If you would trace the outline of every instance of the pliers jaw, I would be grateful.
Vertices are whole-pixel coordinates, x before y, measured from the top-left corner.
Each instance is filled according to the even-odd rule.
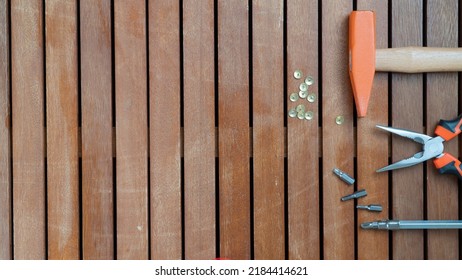
[[[408,138],[418,143],[423,145],[422,151],[415,154],[412,157],[398,161],[382,168],[378,169],[377,172],[381,172],[403,168],[415,165],[423,162],[430,159],[435,158],[442,156],[444,148],[443,144],[444,140],[441,136],[434,137],[428,136],[428,135],[408,130],[378,125],[376,127],[387,131],[393,134]]]

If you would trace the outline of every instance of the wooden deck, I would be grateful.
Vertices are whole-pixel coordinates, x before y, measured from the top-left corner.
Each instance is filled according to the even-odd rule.
[[[423,46],[456,47],[460,45],[461,9],[458,0],[328,0],[80,0],[0,0],[0,259],[213,259],[217,257],[236,259],[461,259],[461,233],[456,230],[387,232],[361,230],[361,222],[384,219],[462,219],[460,183],[455,177],[439,175],[431,162],[389,173],[375,173],[376,169],[413,154],[420,148],[409,140],[391,136],[375,128],[376,124],[390,125],[432,134],[439,119],[451,119],[457,116],[462,105],[459,73],[400,74],[376,73],[367,117],[356,118],[348,71],[348,16],[352,10],[375,10],[377,19],[377,47]],[[308,91],[316,94],[316,102],[289,101],[290,93],[297,92],[300,81],[292,77],[296,69],[315,78]],[[311,121],[288,117],[288,112],[299,103],[314,113]],[[355,186],[348,186],[332,173],[334,166],[356,177]],[[363,187],[369,195],[357,201],[341,202],[339,198]],[[357,204],[382,204],[381,214],[355,210]],[[455,155],[460,154],[460,139],[445,144],[445,150]],[[336,116],[343,116],[344,122],[337,125]]]

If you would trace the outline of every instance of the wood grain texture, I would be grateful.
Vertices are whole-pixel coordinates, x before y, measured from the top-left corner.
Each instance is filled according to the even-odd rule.
[[[12,96],[12,114],[14,126],[12,130],[13,136],[13,223],[14,245],[14,259],[46,259],[46,254],[45,194],[44,137],[44,80],[43,17],[43,1],[13,0],[11,6]]]
[[[4,0],[0,2],[0,221],[2,221],[0,224],[0,260],[12,259],[12,235],[11,184],[11,170],[10,166],[11,154],[11,145],[10,141],[11,137],[10,116],[10,77],[9,22],[9,10],[8,1]]]
[[[82,135],[82,223],[83,259],[99,259],[106,260],[114,258],[114,205],[113,201],[114,191],[113,181],[112,132],[112,89],[111,18],[111,0],[85,0],[80,2],[81,89]]]
[[[48,255],[48,259],[79,259],[79,181],[78,158],[78,137],[77,62],[77,10],[76,1],[46,0],[45,5],[46,61],[46,83],[47,165]]]
[[[283,53],[283,1],[264,1],[254,0],[252,4],[253,54],[253,149],[254,171],[254,249],[255,259],[285,259],[284,201],[284,120]]]
[[[232,259],[250,259],[250,174],[249,153],[250,147],[249,124],[249,27],[248,19],[249,15],[248,2],[239,0],[219,0],[218,5],[218,65],[219,99],[218,150],[220,162],[219,166],[220,224],[220,257]]]
[[[181,174],[180,95],[180,1],[150,1],[148,5],[149,9],[149,40],[150,116],[151,204],[151,258],[156,259],[182,259],[182,220],[181,197]]]
[[[114,5],[115,51],[116,119],[116,145],[117,157],[116,161],[117,183],[116,200],[117,214],[117,259],[147,259],[149,250],[148,245],[148,182],[147,113],[147,78],[146,35],[146,15],[145,4],[144,0],[131,1],[115,0]]]
[[[322,3],[322,108],[322,129],[323,137],[322,141],[323,151],[323,193],[324,259],[353,259],[355,247],[354,236],[354,201],[341,202],[341,197],[354,192],[353,187],[349,187],[332,172],[333,168],[338,168],[353,176],[354,161],[353,122],[353,95],[347,70],[348,58],[348,17],[353,8],[351,1],[327,1]],[[336,124],[336,116],[344,116],[344,123],[340,125]],[[358,188],[365,188],[365,186],[358,186]]]
[[[388,137],[375,128],[376,124],[388,125],[388,73],[375,73],[374,81],[370,100],[368,113],[366,117],[357,119],[357,186],[366,188],[368,195],[356,203],[365,205],[372,204],[378,204],[382,205],[383,209],[382,213],[377,213],[361,210],[357,212],[358,221],[357,228],[361,223],[376,220],[384,220],[388,218],[388,206],[389,202],[388,185],[389,182],[387,173],[376,173],[376,169],[388,165],[389,146]],[[357,245],[358,259],[389,259],[389,234],[385,231],[370,231],[358,230],[357,235],[359,241]],[[357,3],[358,10],[374,10],[376,17],[376,48],[388,48],[388,5],[387,1],[380,1],[362,0]]]
[[[436,72],[453,72],[462,71],[462,48],[423,47],[403,47],[401,48],[377,49],[376,52],[376,71],[383,71],[385,72],[392,71],[408,73]]]
[[[423,87],[422,74],[402,74],[392,73],[392,126],[422,132],[423,106]],[[413,167],[392,171],[392,215],[391,219],[415,219],[419,220],[423,219],[423,163]],[[422,1],[399,0],[392,2],[392,47],[417,46],[422,46],[422,13],[423,5]],[[412,231],[397,231],[392,233],[392,245],[393,259],[424,259],[423,230],[414,230]],[[416,152],[421,150],[421,145],[417,145],[408,139],[397,136],[392,136],[392,163],[411,156]],[[383,138],[388,134],[383,132]]]
[[[301,120],[297,118],[289,118],[287,124],[288,195],[288,219],[289,237],[289,259],[320,259],[320,222],[319,179],[319,153],[317,147],[318,139],[319,107],[319,98],[313,103],[301,99],[294,103],[287,99],[287,111],[301,104],[305,105],[307,111],[311,111],[315,114],[311,121]],[[300,84],[308,76],[312,76],[316,82],[307,90],[319,97],[318,51],[318,2],[310,0],[287,1],[287,82],[288,86],[287,93],[288,99],[292,92],[298,94]],[[304,74],[300,80],[294,79],[294,73],[298,69]]]
[[[214,87],[215,80],[214,67],[214,1],[210,0],[205,1],[183,0],[184,74],[184,176],[185,184],[184,188],[185,218],[185,259],[212,259],[216,256],[215,193],[215,139],[214,134],[215,126],[214,119],[215,106]]]
[[[440,119],[450,120],[458,116],[458,73],[428,73],[426,82],[427,88],[426,105],[426,133],[434,136],[434,130]],[[458,211],[459,207],[458,196],[459,189],[457,177],[439,174],[432,161],[427,161],[427,219],[434,220],[455,220],[459,218]],[[458,1],[439,1],[429,0],[427,4],[427,46],[432,47],[458,47]],[[428,259],[459,259],[459,235],[457,231],[451,230],[427,231],[427,251]],[[458,156],[458,139],[456,138],[451,141],[444,143],[445,152]]]

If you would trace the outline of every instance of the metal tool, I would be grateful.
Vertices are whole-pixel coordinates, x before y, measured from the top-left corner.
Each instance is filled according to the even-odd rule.
[[[296,70],[294,73],[294,78],[297,79],[301,79],[301,78],[303,74],[301,70]]]
[[[361,226],[364,229],[379,229],[388,230],[411,229],[462,229],[462,220],[400,220],[384,220],[382,221],[378,221],[362,223]]]
[[[348,175],[348,174],[337,168],[334,168],[333,170],[334,174],[335,174],[342,180],[347,183],[351,185],[354,184],[355,180],[355,179]]]
[[[375,212],[381,212],[383,208],[382,207],[381,205],[377,204],[370,204],[368,205],[357,205],[356,208],[358,209],[362,209]]]
[[[366,190],[362,189],[362,190],[357,191],[349,195],[345,196],[341,198],[341,201],[348,201],[348,200],[360,198],[366,196],[367,194]]]
[[[407,130],[377,125],[377,127],[397,135],[408,138],[423,145],[423,150],[415,154],[411,157],[394,163],[379,169],[377,172],[387,171],[412,166],[434,158],[433,162],[435,166],[441,174],[452,174],[457,175],[459,179],[462,179],[462,171],[461,162],[453,156],[447,153],[443,153],[444,147],[443,142],[450,140],[461,133],[462,119],[462,115],[459,115],[456,119],[447,121],[441,119],[435,130],[436,137],[432,137],[427,135]]]
[[[296,93],[292,93],[290,96],[290,101],[295,102],[299,99],[299,95]]]
[[[305,112],[305,119],[308,120],[312,120],[314,116],[314,113],[312,111],[309,111]]]
[[[462,48],[444,48],[412,47],[381,49],[376,49],[375,37],[376,33],[375,15],[373,11],[353,11],[349,18],[349,68],[350,76],[356,107],[358,117],[364,117],[367,112],[368,103],[370,98],[374,77],[375,71],[416,73],[427,72],[445,72],[449,71],[453,72],[462,71]]]

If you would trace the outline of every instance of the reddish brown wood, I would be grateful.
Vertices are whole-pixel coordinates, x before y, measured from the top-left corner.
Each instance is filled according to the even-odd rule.
[[[388,165],[389,146],[388,137],[375,128],[375,124],[388,125],[388,73],[375,73],[374,81],[369,106],[368,112],[366,117],[357,119],[357,184],[358,188],[366,188],[368,195],[357,202],[357,204],[367,205],[370,204],[381,204],[384,210],[380,213],[372,212],[361,210],[357,212],[358,220],[358,228],[361,223],[377,220],[384,220],[388,218],[388,209],[389,199],[388,186],[389,182],[387,173],[375,173],[376,169]],[[385,231],[370,231],[358,230],[357,234],[358,238],[357,248],[358,252],[358,259],[389,259],[389,234]],[[376,48],[388,48],[388,5],[387,1],[362,0],[357,3],[358,10],[371,10],[375,11],[376,19]]]
[[[117,156],[116,161],[117,183],[116,203],[117,207],[117,259],[148,259],[148,202],[147,192],[148,188],[147,149],[147,94],[146,17],[145,2],[141,0],[133,1],[115,0],[114,5],[115,61],[116,127],[116,148]]]
[[[214,117],[214,85],[215,81],[214,68],[214,1],[210,0],[197,2],[192,0],[183,0],[184,74],[184,162],[185,168],[184,172],[185,188],[184,196],[185,202],[185,255],[186,259],[212,259],[216,256],[215,197],[215,141],[214,132],[215,128]]]
[[[46,50],[46,84],[47,164],[48,254],[48,259],[79,259],[79,181],[78,158],[78,122],[77,99],[77,17],[77,6],[75,1],[47,0],[45,4]]]
[[[423,89],[422,74],[404,74],[392,73],[392,126],[422,132],[423,106]],[[393,171],[392,176],[392,219],[423,219],[423,164],[416,166]],[[399,0],[392,2],[392,47],[417,46],[422,46],[422,1]],[[392,245],[393,259],[424,259],[423,230],[414,230],[412,231],[397,231],[392,233]],[[392,139],[392,161],[394,162],[411,156],[416,152],[421,150],[421,146],[417,145],[408,139],[394,135]],[[387,137],[388,133],[382,132],[382,137]]]
[[[427,96],[426,133],[434,136],[434,129],[440,119],[454,119],[458,114],[458,73],[427,73]],[[428,160],[427,167],[427,218],[434,220],[458,220],[458,210],[459,193],[458,181],[456,176],[440,175],[432,162]],[[458,47],[458,32],[456,28],[450,28],[458,25],[458,1],[439,1],[429,0],[427,4],[427,46],[432,47]],[[428,259],[459,259],[459,233],[454,230],[442,230],[440,231],[427,231],[427,249]],[[458,156],[457,138],[444,143],[445,152]]]
[[[319,97],[318,51],[318,2],[310,0],[287,1],[287,80],[288,84],[287,93],[287,111],[294,108],[299,104],[305,105],[307,111],[311,111],[315,114],[311,121],[288,118],[287,125],[287,149],[288,171],[288,207],[289,245],[289,259],[320,259],[320,245],[319,176],[318,128],[319,118],[319,98],[313,103],[309,103],[306,99],[295,102],[291,102],[289,98],[291,93],[298,94],[300,83],[304,81],[306,76],[312,76],[316,82],[307,90]],[[294,73],[297,69],[303,72],[302,79],[298,80],[294,78]]]
[[[12,231],[11,208],[11,170],[10,166],[11,154],[11,146],[10,139],[11,135],[10,120],[10,78],[9,35],[9,21],[8,23],[9,12],[8,1],[1,1],[0,4],[0,220],[2,221],[0,224],[0,259],[12,259]]]
[[[253,68],[253,151],[254,173],[254,245],[255,259],[285,259],[284,202],[284,108],[283,79],[284,75],[283,68],[283,1],[269,1],[253,0],[252,5],[252,20],[253,36],[252,40]]]
[[[14,126],[12,130],[13,180],[13,217],[14,259],[46,259],[45,193],[44,140],[44,80],[43,17],[43,1],[13,0],[11,4],[12,96],[12,115]]]
[[[379,1],[253,0],[160,1],[88,0],[0,0],[0,198],[0,259],[42,259],[46,258],[125,259],[212,259],[218,256],[234,259],[354,259],[458,259],[461,252],[458,231],[368,231],[358,228],[362,222],[384,219],[458,219],[460,215],[458,181],[449,175],[439,175],[431,162],[387,173],[375,173],[377,168],[410,156],[421,148],[418,144],[375,128],[378,123],[432,134],[439,119],[452,119],[458,114],[458,73],[398,74],[376,73],[367,117],[354,120],[354,107],[348,71],[348,17],[355,1],[357,10],[375,10],[377,18],[377,48],[412,46],[457,47],[460,24],[459,1],[412,0]],[[295,69],[314,77],[315,83],[309,91],[317,94],[318,101],[289,101],[290,93],[297,92],[301,81],[292,77]],[[302,103],[315,114],[312,121],[293,119],[283,113]],[[356,187],[349,187],[331,172],[335,166],[356,177]],[[354,192],[354,188],[367,190],[368,196],[355,202],[340,202],[341,196]],[[354,210],[355,204],[381,203],[384,209],[381,213]],[[461,154],[460,139],[445,142],[445,153]],[[346,121],[338,126],[334,120],[340,114]],[[81,133],[78,127],[78,106],[81,106]],[[78,172],[79,150],[82,158],[82,174]],[[79,206],[79,179],[82,185],[81,210]],[[79,81],[82,95],[78,101]]]
[[[82,135],[82,206],[83,226],[82,230],[83,248],[83,259],[114,259],[114,253],[113,177],[112,136],[112,92],[111,25],[111,0],[85,0],[80,2],[81,89]]]
[[[323,207],[324,259],[353,259],[355,247],[354,236],[354,201],[341,202],[340,197],[354,192],[353,188],[347,185],[333,174],[332,169],[338,168],[353,176],[354,159],[353,122],[353,96],[347,69],[348,63],[348,17],[353,7],[351,1],[328,1],[322,3],[322,111],[323,181]],[[344,120],[343,124],[336,124],[336,116],[343,116]],[[365,188],[365,186],[358,186],[358,188]]]
[[[220,256],[232,259],[250,259],[250,177],[249,154],[250,147],[249,126],[249,43],[248,20],[249,14],[247,2],[239,0],[219,0],[218,5],[218,60],[219,74],[218,78],[219,86],[219,110],[218,138],[219,142],[218,151],[219,155],[220,195]]]
[[[148,3],[149,9],[149,47],[150,99],[150,131],[151,191],[151,258],[156,259],[181,259],[182,255],[181,200],[181,168],[180,105],[180,25],[179,1],[151,1]]]

